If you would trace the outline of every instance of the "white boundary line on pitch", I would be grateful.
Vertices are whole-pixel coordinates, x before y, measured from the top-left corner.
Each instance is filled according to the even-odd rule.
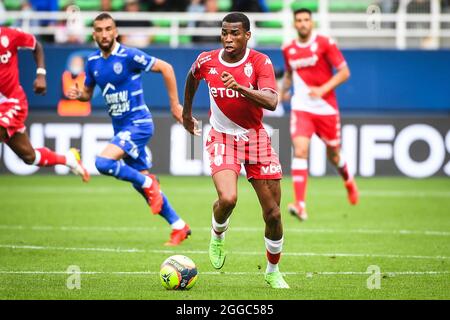
[[[33,275],[57,275],[61,274],[68,275],[78,274],[83,275],[159,275],[159,272],[141,271],[100,271],[82,271],[78,272],[56,271],[5,271],[0,270],[0,274],[17,274],[24,275],[28,274]],[[324,276],[332,275],[373,275],[373,272],[361,272],[345,271],[343,272],[281,272],[286,275],[303,275],[307,277],[312,277],[316,275],[326,275]],[[381,275],[386,275],[392,277],[399,275],[411,276],[420,275],[437,275],[450,274],[450,271],[396,271],[394,272],[381,272]],[[222,272],[215,271],[211,272],[199,272],[199,275],[264,275],[264,272]]]
[[[131,249],[111,248],[88,248],[66,247],[41,246],[29,245],[22,245],[0,244],[0,248],[19,250],[68,251],[82,251],[101,252],[124,253],[146,253],[169,254],[175,253],[175,251],[169,250],[148,250],[132,248]],[[437,260],[450,259],[450,256],[431,256],[409,255],[382,254],[348,253],[312,253],[304,252],[306,253],[294,252],[283,252],[283,256],[310,256],[329,257],[333,258],[338,257],[355,257],[378,258],[403,259],[420,259]],[[264,255],[264,251],[258,252],[229,251],[228,254],[249,256],[260,255]],[[180,250],[179,253],[190,254],[206,254],[209,252],[205,250]]]
[[[149,232],[159,230],[161,229],[157,227],[107,227],[85,226],[48,226],[42,225],[43,226],[34,225],[36,226],[13,225],[0,225],[0,230],[21,230],[44,231],[76,231],[99,232]],[[346,234],[350,233],[355,234],[373,234],[396,235],[414,235],[437,236],[441,236],[445,237],[450,236],[450,232],[425,230],[421,231],[409,230],[387,230],[365,229],[351,229],[347,230],[343,229],[328,229],[324,228],[318,229],[303,229],[285,228],[284,232],[305,233],[341,233]],[[250,227],[233,227],[228,230],[230,231],[243,232],[261,232],[264,228]],[[195,228],[194,226],[193,230],[210,231],[210,227],[201,227]]]
[[[18,189],[29,194],[59,194],[63,193],[80,194],[90,194],[94,193],[99,194],[106,194],[130,192],[130,194],[135,192],[132,188],[120,187],[91,187],[87,186],[77,187],[68,187],[60,186],[57,188],[44,186],[37,188],[30,186],[0,186],[0,192],[6,192]],[[450,198],[450,192],[440,190],[420,191],[414,191],[400,190],[395,190],[380,191],[374,190],[360,190],[360,195],[364,197],[405,197],[409,198],[414,197],[437,197]],[[310,196],[328,196],[345,197],[345,191],[324,191],[315,193],[311,192]],[[207,187],[195,187],[189,190],[189,194],[216,194],[214,189]],[[186,190],[180,190],[172,189],[167,194],[177,194],[181,193],[185,194]]]

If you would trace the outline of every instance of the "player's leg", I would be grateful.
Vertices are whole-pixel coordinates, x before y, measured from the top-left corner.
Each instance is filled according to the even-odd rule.
[[[15,132],[7,142],[7,144],[16,154],[20,158],[27,164],[32,165],[36,165],[41,167],[46,166],[65,165],[69,167],[72,171],[74,173],[81,176],[84,182],[88,182],[90,177],[88,171],[82,166],[81,159],[77,150],[72,148],[67,152],[64,155],[58,154],[46,147],[38,148],[34,149],[26,133],[24,132]]]
[[[279,262],[281,255],[283,243],[283,231],[280,208],[281,195],[280,180],[263,180],[251,179],[250,181],[258,197],[262,210],[264,220],[266,225],[265,230],[265,235],[266,255],[268,260],[266,269],[265,278],[271,287],[276,288],[289,288],[282,275],[279,270]]]
[[[149,170],[142,170],[141,173],[147,176],[151,177],[154,182],[152,185],[153,191],[154,194],[159,193],[161,196],[161,203],[162,201],[161,209],[159,213],[160,216],[165,219],[172,229],[170,236],[170,240],[165,243],[165,245],[170,246],[174,246],[179,245],[182,241],[186,239],[190,236],[192,232],[188,224],[179,216],[175,210],[171,205],[168,199],[164,193],[160,190],[159,181],[155,176],[150,174]],[[133,184],[133,187],[147,199],[143,191],[142,187],[136,184]]]
[[[341,133],[340,131],[341,127],[339,114],[334,115],[318,117],[316,124],[318,135],[325,143],[327,147],[327,159],[333,164],[343,180],[347,191],[349,202],[354,205],[358,202],[359,195],[357,187],[353,177],[349,172],[347,163],[341,151]]]
[[[297,217],[302,221],[307,219],[306,204],[306,190],[308,179],[308,160],[310,139],[315,129],[312,119],[312,115],[306,112],[292,111],[291,118],[291,134],[294,151],[291,167],[291,172],[293,183],[294,194],[295,202],[288,205],[288,209],[291,214]]]
[[[347,191],[348,200],[352,205],[356,205],[358,203],[359,197],[358,189],[354,178],[349,172],[346,160],[345,159],[342,154],[340,146],[327,146],[327,156],[329,160],[336,168],[336,169],[342,178]]]
[[[6,141],[7,137],[8,137],[6,129],[4,127],[0,127],[0,143],[4,143],[2,142]]]
[[[237,202],[237,184],[238,174],[236,170],[224,169],[213,174],[212,178],[219,198],[214,202],[213,207],[212,222],[211,237],[209,249],[209,258],[214,268],[219,269],[224,265],[226,256],[224,248],[225,237],[225,233],[228,228],[230,216]]]
[[[134,185],[140,185],[147,197],[150,192],[152,183],[153,185],[153,180],[127,164],[122,159],[126,154],[126,152],[115,144],[109,143],[96,159],[95,164],[98,171],[102,174],[114,177],[118,179],[130,182]]]

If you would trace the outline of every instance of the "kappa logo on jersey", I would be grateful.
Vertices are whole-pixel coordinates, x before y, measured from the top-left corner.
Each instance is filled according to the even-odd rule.
[[[133,59],[138,63],[145,65],[147,65],[148,62],[147,61],[144,56],[144,55],[139,56],[135,55]]]
[[[12,55],[10,51],[8,50],[5,54],[1,55],[0,56],[0,61],[3,65],[4,64],[8,63],[10,58],[11,58]]]
[[[272,63],[270,59],[268,58],[266,58],[265,63],[265,65],[270,64],[271,66]]]
[[[120,62],[116,62],[115,64],[114,62],[113,69],[116,74],[120,74],[122,72],[123,68],[122,64]]]
[[[251,76],[253,72],[253,68],[251,63],[249,62],[250,63],[246,63],[244,68],[244,72],[247,77],[250,77]]]
[[[319,59],[317,55],[315,54],[311,57],[301,59],[291,60],[290,59],[289,63],[292,69],[295,69],[293,70],[300,68],[313,66],[316,64]]]
[[[9,38],[6,36],[2,36],[0,39],[0,41],[3,47],[7,48],[9,44]]]
[[[217,70],[215,70],[217,69],[213,67],[211,68],[210,69],[208,73],[211,74],[218,74]]]

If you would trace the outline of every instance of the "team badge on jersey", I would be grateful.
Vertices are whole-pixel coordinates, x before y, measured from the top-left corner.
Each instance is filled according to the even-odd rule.
[[[0,41],[3,47],[7,48],[9,44],[9,38],[6,36],[2,36]]]
[[[318,46],[317,42],[315,42],[311,44],[310,48],[311,52],[316,52],[318,48]]]
[[[251,63],[249,62],[250,63],[246,63],[244,68],[244,72],[247,77],[250,77],[251,76],[253,72],[253,68]]]
[[[122,64],[120,62],[116,62],[113,66],[113,69],[116,74],[120,74],[122,72],[123,68]]]

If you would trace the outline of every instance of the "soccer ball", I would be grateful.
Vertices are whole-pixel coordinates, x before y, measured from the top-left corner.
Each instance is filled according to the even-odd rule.
[[[189,258],[185,256],[181,255],[173,255],[165,260],[161,265],[160,272],[160,278],[162,286],[169,290],[188,290],[194,286],[198,278],[197,269],[195,263]]]

